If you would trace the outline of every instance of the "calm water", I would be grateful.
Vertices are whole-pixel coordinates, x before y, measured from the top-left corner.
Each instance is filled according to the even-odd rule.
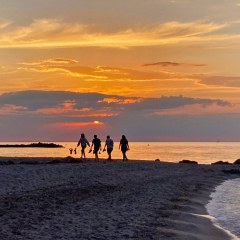
[[[176,162],[185,159],[198,161],[198,163],[207,164],[221,160],[223,161],[234,162],[235,160],[240,158],[240,143],[208,142],[196,142],[192,143],[186,142],[130,142],[130,149],[127,153],[129,159],[153,160],[158,159],[169,162]],[[227,181],[216,189],[216,192],[212,194],[213,199],[207,206],[210,215],[214,216],[218,225],[240,237],[240,203],[240,177],[239,179]],[[65,157],[70,155],[69,148],[76,148],[76,142],[54,142],[64,146],[64,148],[0,148],[0,156],[39,157]],[[118,141],[115,145],[112,156],[116,159],[121,159],[122,155],[118,147]],[[77,155],[73,154],[72,157],[78,157],[80,153],[80,147],[77,150]],[[102,152],[100,156],[102,158],[106,158],[107,156],[106,152]],[[93,155],[88,153],[89,148],[87,148],[86,152],[88,157],[92,159]],[[4,145],[8,143],[0,143]]]
[[[221,142],[217,143],[209,142],[206,143],[202,142],[196,142],[192,143],[186,142],[130,142],[130,151],[127,152],[128,158],[131,159],[152,160],[159,159],[163,161],[172,162],[177,162],[184,159],[192,160],[196,160],[200,163],[210,163],[221,160],[226,161],[233,162],[240,157],[240,143],[228,143]],[[18,156],[25,157],[23,156],[36,157],[65,157],[70,155],[69,148],[76,148],[76,142],[54,142],[64,146],[64,148],[0,148],[0,156]],[[113,153],[112,152],[113,158],[120,159],[122,156],[120,151],[118,148],[118,141],[115,145]],[[107,157],[107,153],[103,152],[99,157],[105,158]],[[80,153],[80,148],[77,148],[77,157]],[[94,156],[91,154],[86,155],[90,158]],[[8,144],[6,143],[0,143],[3,144]],[[86,152],[88,153],[88,148]],[[74,154],[72,156],[76,157]]]

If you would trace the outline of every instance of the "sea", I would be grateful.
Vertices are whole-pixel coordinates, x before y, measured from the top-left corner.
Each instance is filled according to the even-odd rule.
[[[211,195],[212,200],[206,205],[207,210],[210,216],[213,216],[213,223],[217,225],[233,234],[233,239],[240,239],[240,203],[239,205],[240,199],[240,178],[235,179],[226,181],[222,184],[217,187],[215,193],[214,191]]]
[[[200,164],[210,164],[217,161],[227,161],[231,163],[240,158],[240,142],[129,142],[130,149],[127,153],[128,160],[148,160],[152,161],[158,159],[165,162],[178,162],[182,160],[192,160],[196,161]],[[215,192],[212,193],[210,202],[206,206],[208,212],[213,218],[213,222],[222,229],[230,232],[235,238],[233,239],[240,239],[240,177],[232,180],[227,180],[217,187]],[[69,156],[76,157],[80,157],[80,148],[77,148],[77,142],[53,142],[63,146],[63,148],[0,148],[0,156],[15,157],[64,157]],[[113,159],[122,159],[122,154],[118,147],[119,143],[117,142],[114,147],[112,155]],[[29,144],[29,142],[2,142],[1,144]],[[102,151],[99,158],[107,158],[107,153]],[[88,152],[89,148],[86,149],[86,154],[88,158],[92,158],[93,154]],[[76,149],[76,155],[74,152],[70,153],[70,149]]]

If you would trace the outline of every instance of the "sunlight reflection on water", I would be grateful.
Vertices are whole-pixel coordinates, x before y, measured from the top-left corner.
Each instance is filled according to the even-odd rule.
[[[235,142],[233,143],[229,142],[225,143],[209,142],[150,142],[129,142],[130,147],[130,151],[127,152],[129,159],[154,160],[159,159],[162,161],[173,162],[177,162],[185,159],[198,161],[200,163],[211,163],[219,160],[233,162],[240,157],[240,143]],[[0,156],[37,157],[65,157],[70,155],[69,148],[75,148],[77,144],[76,142],[54,142],[64,146],[64,148],[0,148]],[[119,142],[115,142],[113,154],[113,158],[117,159],[121,159],[122,157],[121,153],[118,147]],[[103,151],[100,155],[101,158],[107,158],[107,153]],[[80,154],[80,147],[77,150],[77,155],[71,155],[74,157],[78,157]],[[93,156],[92,154],[88,154],[88,148],[86,151],[87,157],[92,158]],[[6,144],[5,142],[0,144]]]

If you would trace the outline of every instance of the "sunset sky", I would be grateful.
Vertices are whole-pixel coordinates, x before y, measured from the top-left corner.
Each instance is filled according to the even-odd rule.
[[[0,0],[0,137],[0,141],[77,141],[82,131],[91,139],[94,133],[103,139],[109,134],[118,141],[123,133],[131,141],[240,141],[240,0],[75,0],[53,0],[47,1],[25,0]]]

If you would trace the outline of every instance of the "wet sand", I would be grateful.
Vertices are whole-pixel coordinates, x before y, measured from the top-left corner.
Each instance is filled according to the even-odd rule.
[[[0,158],[0,181],[1,185],[0,196],[0,220],[1,226],[0,233],[1,239],[33,240],[52,239],[62,240],[71,239],[122,239],[148,239],[189,239],[210,240],[233,239],[226,232],[213,225],[204,206],[210,199],[209,195],[218,184],[234,176],[223,172],[224,169],[235,169],[239,167],[232,165],[217,165],[213,166],[207,165],[182,164],[148,161],[130,161],[126,162],[118,161],[109,162],[103,161],[96,162],[92,160],[86,161],[78,161],[71,159],[32,158]]]

